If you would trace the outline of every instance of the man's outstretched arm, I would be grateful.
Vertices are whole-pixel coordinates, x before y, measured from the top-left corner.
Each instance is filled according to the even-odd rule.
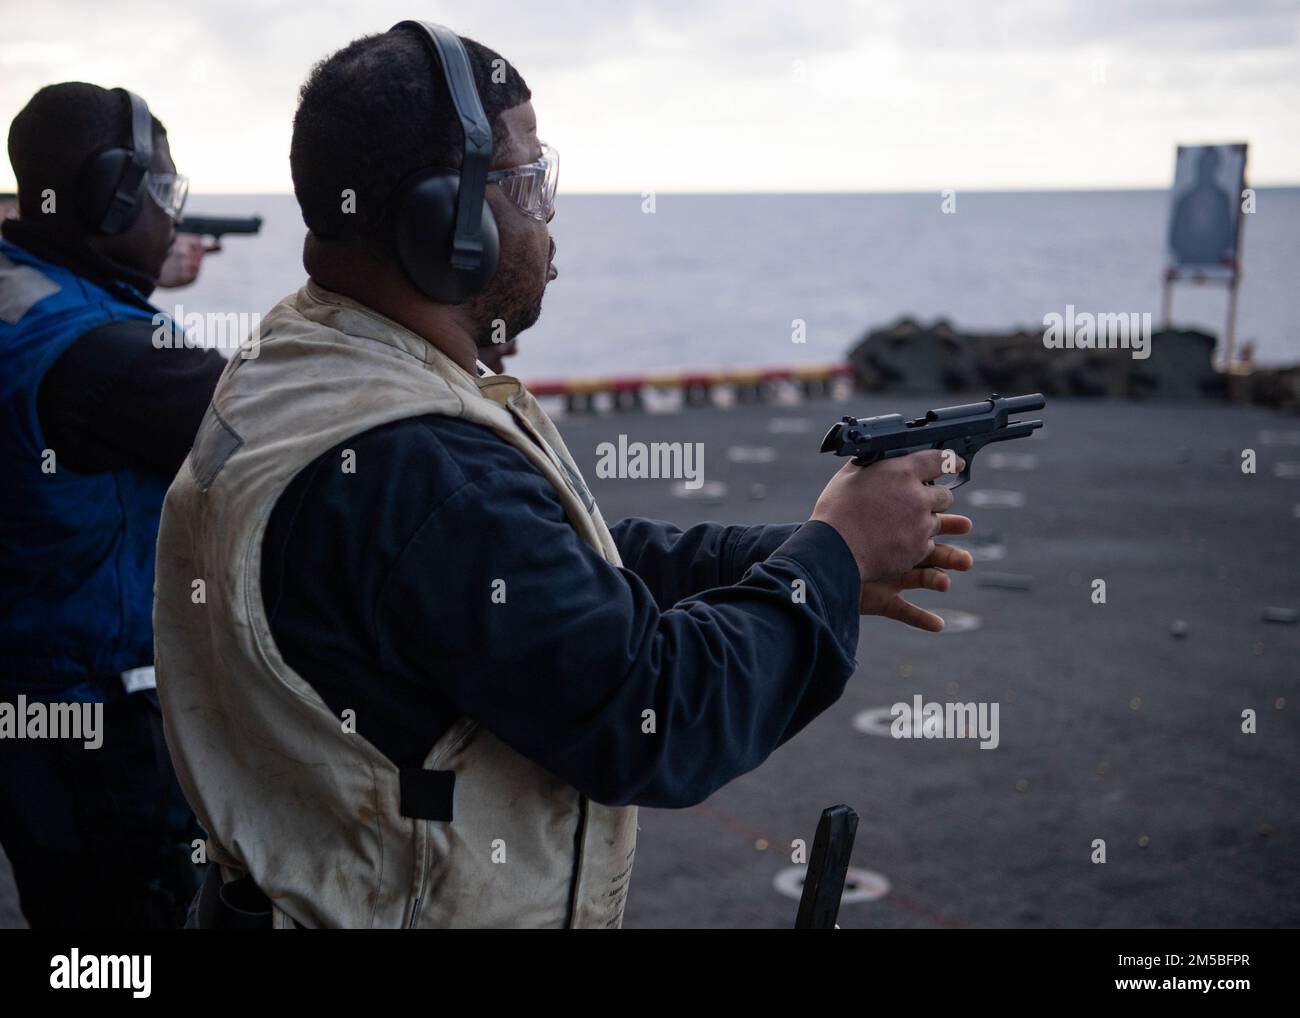
[[[715,587],[732,585],[741,579],[750,566],[767,558],[799,529],[800,524],[732,526],[707,521],[683,529],[669,522],[629,516],[610,529],[625,567],[636,573],[648,587],[660,607],[666,609],[682,599]]]
[[[554,490],[515,448],[481,425],[430,415],[391,423],[346,441],[361,468],[344,474],[332,449],[301,473],[276,505],[263,545],[263,593],[275,637],[287,661],[317,687],[334,709],[356,708],[365,736],[404,766],[416,764],[456,717],[469,714],[509,744],[599,801],[688,806],[757,764],[838,698],[853,667],[860,610],[916,623],[898,593],[921,585],[942,590],[944,558],[932,539],[953,496],[922,482],[939,471],[938,455],[909,457],[864,469],[841,470],[817,499],[812,518],[738,581],[690,595],[664,608],[633,570],[611,566],[573,531]]]
[[[419,661],[434,688],[508,744],[600,803],[679,807],[701,801],[723,784],[752,769],[839,697],[853,669],[858,627],[859,574],[849,547],[833,528],[820,522],[803,525],[740,583],[707,591],[661,610],[647,585],[630,569],[612,567],[576,535],[551,487],[512,448],[502,447],[511,469],[494,469],[456,491],[429,515],[391,572],[376,609],[375,634],[382,658],[391,657],[393,671],[406,672]]]

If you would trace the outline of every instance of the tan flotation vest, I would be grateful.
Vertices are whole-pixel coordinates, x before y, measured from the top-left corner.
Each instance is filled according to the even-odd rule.
[[[158,541],[155,620],[156,666],[169,746],[185,793],[208,834],[208,855],[228,879],[247,873],[274,904],[276,926],[343,927],[465,926],[606,927],[620,926],[635,848],[636,809],[602,807],[513,750],[473,720],[461,718],[431,746],[419,772],[405,774],[326,706],[313,687],[284,662],[272,636],[261,596],[261,539],[276,500],[300,470],[338,443],[386,422],[433,412],[489,427],[521,452],[555,489],[576,532],[611,563],[619,564],[618,552],[576,466],[550,420],[517,379],[496,375],[476,379],[418,336],[360,304],[311,283],[276,306],[263,321],[257,358],[234,357],[222,376],[189,458],[167,493]],[[431,819],[420,798],[449,775],[422,772],[452,772],[451,819]]]

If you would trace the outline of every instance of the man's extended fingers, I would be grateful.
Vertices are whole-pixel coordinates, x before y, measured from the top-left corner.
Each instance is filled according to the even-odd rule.
[[[973,526],[972,521],[967,517],[961,515],[944,513],[940,515],[941,525],[937,534],[950,535],[963,535],[969,533]]]
[[[912,572],[928,568],[951,569],[957,571],[967,571],[973,566],[973,558],[969,551],[945,544],[936,544],[934,549]]]
[[[886,617],[916,628],[931,632],[941,632],[944,627],[943,619],[937,615],[908,602],[900,596],[895,598],[886,608],[882,614]]]
[[[959,473],[965,469],[965,460],[959,456],[955,456],[952,464],[955,469],[944,471],[945,458],[953,455],[950,450],[931,449],[907,455],[907,459],[916,471],[919,478],[923,481],[932,481],[946,474]]]
[[[903,574],[900,581],[901,589],[927,589],[939,592],[946,592],[950,585],[950,579],[943,569],[931,566],[917,567]]]

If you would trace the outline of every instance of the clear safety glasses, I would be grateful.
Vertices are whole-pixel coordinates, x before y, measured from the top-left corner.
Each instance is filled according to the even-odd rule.
[[[487,181],[498,183],[506,193],[524,213],[545,223],[554,215],[556,194],[558,183],[558,152],[549,145],[542,143],[542,157],[528,165],[492,171],[487,174]]]
[[[168,174],[149,172],[147,176],[147,190],[155,202],[175,221],[179,221],[188,195],[189,180],[186,176],[178,174]]]

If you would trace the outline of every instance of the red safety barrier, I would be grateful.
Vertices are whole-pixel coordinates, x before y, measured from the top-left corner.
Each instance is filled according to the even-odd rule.
[[[589,377],[565,380],[549,379],[528,382],[527,387],[535,396],[591,396],[599,393],[622,394],[638,394],[645,388],[665,390],[708,390],[719,384],[749,386],[786,381],[799,382],[828,382],[836,378],[852,377],[852,367],[846,364],[748,368],[711,372],[666,373],[638,376]]]

